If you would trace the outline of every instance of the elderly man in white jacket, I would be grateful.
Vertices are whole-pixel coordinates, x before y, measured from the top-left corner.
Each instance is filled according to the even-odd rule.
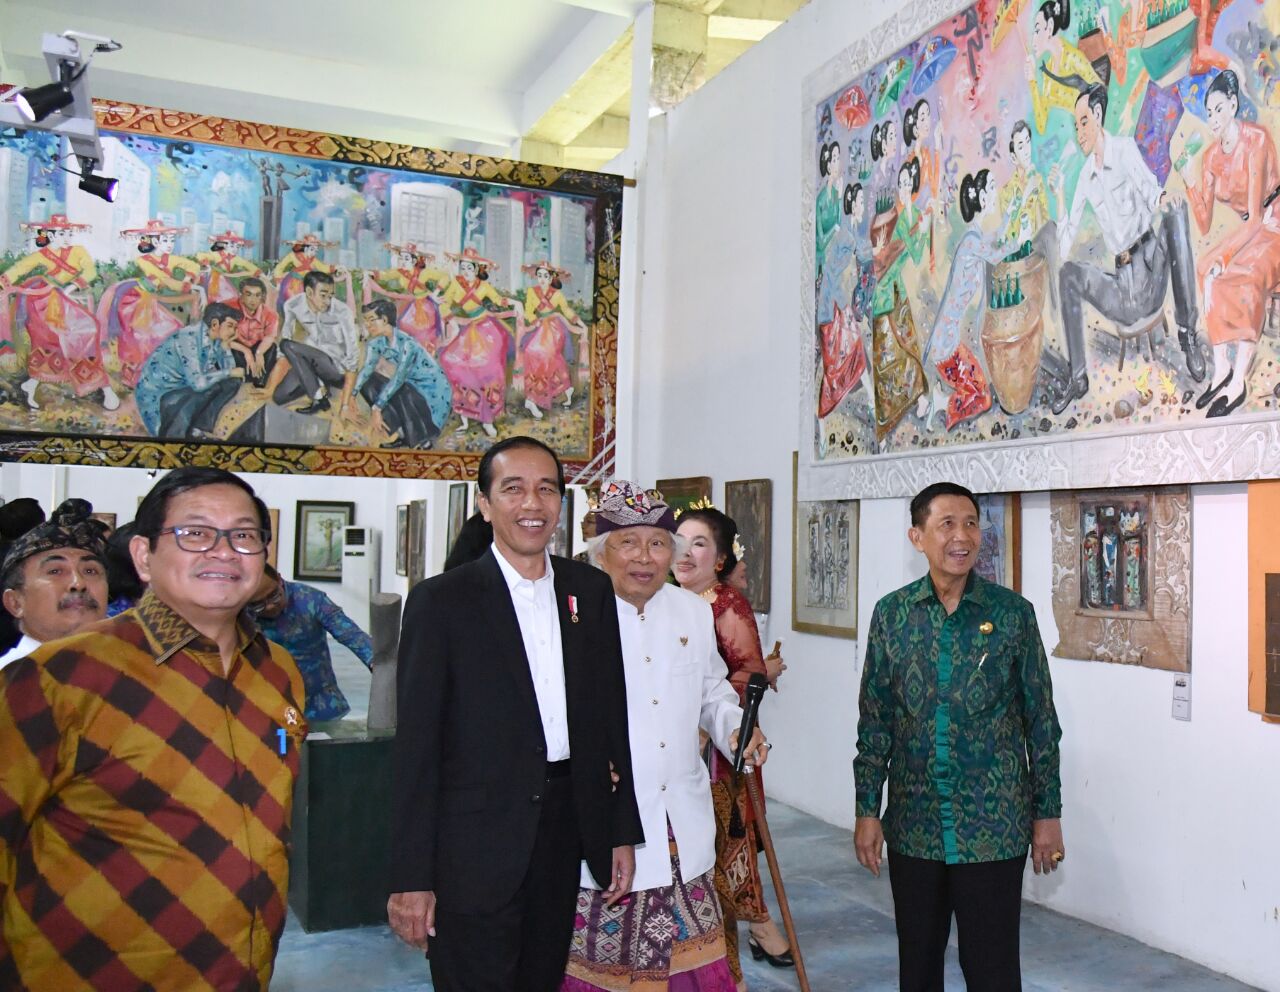
[[[712,610],[700,597],[665,582],[676,550],[675,515],[658,493],[616,480],[603,491],[590,556],[613,579],[623,648],[634,787],[646,840],[637,849],[633,888],[626,899],[610,907],[584,863],[571,953],[562,992],[623,992],[634,987],[654,988],[675,979],[679,988],[704,992],[733,992],[735,986],[726,962],[722,919],[713,884],[715,825],[708,773],[699,753],[700,728],[727,757],[735,752],[742,713],[717,651]],[[757,727],[747,749],[750,762],[764,764],[770,747]]]

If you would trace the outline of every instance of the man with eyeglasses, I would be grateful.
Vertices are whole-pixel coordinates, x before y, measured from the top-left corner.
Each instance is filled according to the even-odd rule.
[[[286,651],[268,643],[244,611],[261,579],[269,533],[267,509],[244,481],[221,469],[184,467],[161,478],[140,505],[130,548],[139,577],[150,586],[135,608],[42,647],[0,672],[0,987],[53,992],[85,988],[266,989],[285,920],[291,799],[305,725],[302,677]]]

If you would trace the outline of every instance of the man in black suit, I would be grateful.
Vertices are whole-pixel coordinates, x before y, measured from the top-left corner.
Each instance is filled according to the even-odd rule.
[[[391,861],[393,875],[387,915],[400,938],[427,951],[436,992],[553,992],[562,981],[571,935],[582,858],[616,903],[629,890],[634,870],[634,845],[644,841],[632,785],[624,676],[616,606],[609,577],[587,565],[552,557],[545,551],[556,529],[565,481],[553,450],[530,437],[512,437],[489,448],[479,467],[480,509],[493,528],[494,544],[481,558],[420,583],[407,599],[400,650]]]

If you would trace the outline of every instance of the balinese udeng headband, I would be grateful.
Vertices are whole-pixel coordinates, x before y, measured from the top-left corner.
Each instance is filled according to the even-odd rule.
[[[107,525],[91,517],[92,506],[87,500],[72,498],[65,501],[57,507],[50,518],[14,540],[7,550],[0,568],[0,577],[7,577],[11,569],[33,555],[56,548],[71,547],[87,551],[100,557],[105,556]]]
[[[645,490],[635,484],[625,480],[612,480],[602,491],[597,512],[596,531],[598,535],[624,528],[638,526],[649,526],[661,528],[674,533],[676,529],[676,514],[657,490]]]

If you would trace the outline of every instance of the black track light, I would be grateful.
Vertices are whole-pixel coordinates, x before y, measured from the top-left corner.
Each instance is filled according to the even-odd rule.
[[[115,178],[97,175],[90,173],[83,173],[79,185],[79,189],[96,196],[108,202],[114,202],[118,191],[119,181]]]
[[[13,100],[22,115],[33,123],[40,122],[50,115],[67,107],[73,102],[73,94],[69,83],[64,81],[55,81],[36,87],[23,88]]]

